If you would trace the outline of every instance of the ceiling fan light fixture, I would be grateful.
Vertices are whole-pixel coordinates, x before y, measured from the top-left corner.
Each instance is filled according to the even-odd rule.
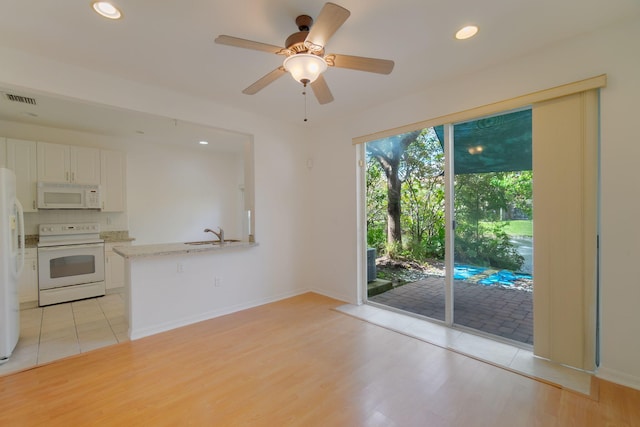
[[[327,68],[327,64],[323,58],[319,56],[311,54],[296,54],[285,58],[283,65],[286,71],[290,72],[295,80],[305,85],[314,82]]]

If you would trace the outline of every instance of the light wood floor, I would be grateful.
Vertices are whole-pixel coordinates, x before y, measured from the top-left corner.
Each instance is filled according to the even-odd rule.
[[[237,425],[303,426],[640,426],[640,392],[603,381],[599,384],[599,396],[593,399],[545,384],[385,329],[332,310],[344,303],[311,293],[130,342],[122,343],[0,378],[0,426],[80,426],[99,425],[132,426],[229,426]]]

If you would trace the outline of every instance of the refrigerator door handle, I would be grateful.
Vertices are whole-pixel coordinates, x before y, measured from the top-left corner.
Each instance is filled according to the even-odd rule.
[[[19,257],[19,267],[17,267],[16,275],[18,276],[21,274],[25,264],[25,245],[24,222],[24,211],[22,205],[17,198],[15,201],[18,213],[19,229],[20,242],[19,243],[20,250]]]

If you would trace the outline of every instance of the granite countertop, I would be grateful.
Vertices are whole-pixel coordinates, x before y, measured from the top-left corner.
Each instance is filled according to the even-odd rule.
[[[199,254],[209,252],[215,253],[232,249],[245,248],[258,246],[257,242],[237,241],[221,243],[216,242],[207,244],[191,245],[183,242],[175,243],[154,244],[125,246],[116,247],[112,250],[118,254],[127,259],[143,257],[148,257],[172,255],[193,254]]]
[[[25,249],[36,248],[39,240],[39,236],[37,234],[35,235],[25,235]]]
[[[105,243],[124,242],[130,242],[136,239],[129,236],[127,229],[122,231],[108,231],[100,233],[100,238],[104,239]]]

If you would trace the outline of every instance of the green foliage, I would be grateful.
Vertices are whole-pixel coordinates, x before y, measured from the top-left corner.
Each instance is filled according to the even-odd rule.
[[[499,224],[491,226],[484,224],[478,224],[478,226],[465,222],[457,223],[455,234],[455,248],[454,255],[456,262],[482,266],[490,266],[495,268],[519,271],[525,259],[518,254],[514,246],[510,243],[509,235],[504,232],[504,224]]]
[[[407,142],[400,138],[391,138],[379,141],[367,146],[367,170],[366,174],[368,245],[377,249],[380,254],[384,253],[391,257],[408,257],[418,260],[429,258],[442,258],[444,254],[444,183],[443,179],[444,161],[444,154],[433,129],[425,129],[419,133],[411,134],[414,139],[404,150],[395,150],[388,145]],[[398,170],[398,177],[402,184],[400,198],[401,208],[400,221],[404,245],[400,246],[397,242],[387,243],[391,240],[386,234],[388,218],[387,214],[388,190],[387,178],[381,164],[380,154],[383,150],[390,157],[390,153],[401,154]]]
[[[408,256],[416,260],[422,260],[428,258],[444,258],[444,180],[443,176],[444,164],[444,154],[435,134],[432,130],[424,130],[419,139],[408,147],[405,153],[403,190],[402,194],[403,214],[401,218],[402,228],[407,238],[405,248]]]
[[[459,262],[519,271],[524,260],[516,251],[509,238],[509,234],[505,232],[506,223],[499,221],[504,215],[508,215],[516,207],[522,212],[531,212],[530,206],[531,192],[531,172],[496,172],[477,174],[458,174],[455,179],[455,204],[456,220],[455,243],[455,260]]]
[[[394,150],[389,144],[406,144],[407,140],[399,137],[377,141],[367,148],[366,195],[367,223],[367,243],[381,254],[385,254],[393,258],[408,258],[419,262],[429,258],[443,259],[445,254],[444,181],[444,152],[432,128],[410,135],[416,138],[402,150]],[[496,221],[531,215],[531,171],[455,175],[455,207],[457,227],[455,241],[455,255],[457,261],[506,269],[518,270],[524,261],[511,244],[504,224]],[[385,160],[381,153],[383,146],[387,153],[401,156],[397,170],[398,178],[402,184],[400,198],[401,209],[400,218],[403,244],[390,243],[387,224],[389,219],[387,207],[389,190],[387,171],[382,167]]]
[[[369,158],[367,163],[366,184],[367,233],[367,240],[368,246],[376,249],[378,254],[386,253],[387,232],[386,221],[386,202],[387,198],[386,191],[386,179],[379,163],[373,158]]]
[[[367,228],[367,243],[369,248],[375,248],[377,254],[381,254],[386,253],[386,229],[378,224],[373,224],[372,226]]]
[[[504,231],[510,236],[522,236],[533,237],[533,220],[508,220],[506,221],[502,221],[497,223],[504,224]],[[491,224],[491,222],[485,222],[485,225]]]

